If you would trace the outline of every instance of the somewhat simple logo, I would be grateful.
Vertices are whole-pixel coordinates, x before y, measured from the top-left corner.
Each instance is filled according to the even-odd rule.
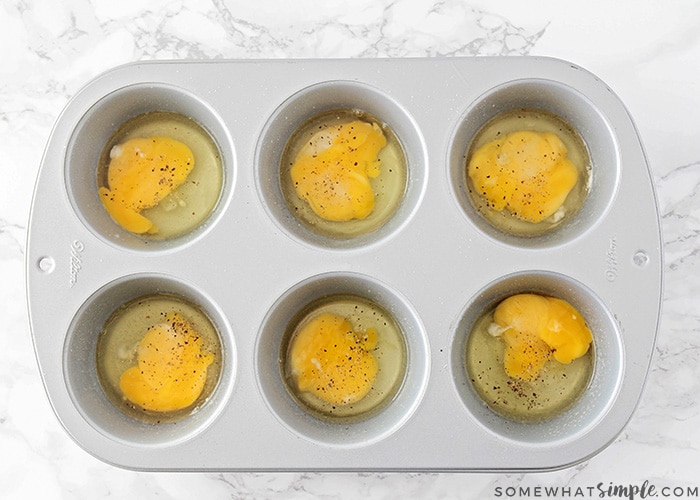
[[[84,250],[85,250],[85,246],[83,242],[79,240],[74,240],[71,245],[70,252],[69,282],[70,287],[73,287],[77,282],[79,273],[82,268],[82,263],[83,263],[81,255]]]
[[[618,266],[617,245],[615,235],[609,239],[609,245],[608,249],[606,253],[606,269],[605,274],[607,281],[611,282],[615,281],[618,275]]]

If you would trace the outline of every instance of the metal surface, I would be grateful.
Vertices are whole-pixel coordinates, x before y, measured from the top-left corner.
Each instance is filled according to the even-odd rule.
[[[662,291],[661,237],[652,182],[637,132],[622,102],[598,78],[568,62],[543,58],[458,58],[454,59],[296,60],[137,63],[114,69],[90,82],[64,109],[49,140],[34,194],[27,249],[28,302],[35,350],[48,396],[61,423],[78,444],[101,460],[128,468],[156,470],[536,470],[564,467],[591,457],[617,436],[631,416],[640,397],[655,342]],[[555,420],[539,424],[516,424],[497,417],[475,397],[464,372],[462,348],[470,323],[481,309],[504,295],[521,290],[537,290],[562,296],[580,308],[594,331],[596,369],[591,385],[577,405]],[[302,120],[329,107],[360,107],[390,123],[402,142],[409,160],[409,185],[404,202],[393,220],[377,233],[349,242],[329,241],[308,231],[287,212],[276,182],[276,163],[287,136]],[[367,422],[337,426],[315,420],[296,407],[282,387],[276,362],[281,325],[305,302],[334,291],[364,293],[382,302],[403,326],[408,346],[408,371],[402,390],[388,408]],[[136,423],[112,407],[100,390],[93,361],[96,337],[109,313],[130,297],[154,291],[176,292],[202,305],[221,331],[225,357],[222,382],[208,404],[188,420],[159,427]],[[593,160],[593,180],[587,204],[573,221],[547,237],[525,240],[502,236],[486,227],[472,210],[463,192],[463,157],[473,132],[498,110],[520,106],[545,107],[573,123],[587,143]],[[130,116],[154,109],[169,109],[191,116],[209,130],[221,149],[226,174],[222,199],[206,226],[189,236],[165,242],[148,242],[123,232],[109,218],[96,195],[95,166],[101,147],[114,128]]]

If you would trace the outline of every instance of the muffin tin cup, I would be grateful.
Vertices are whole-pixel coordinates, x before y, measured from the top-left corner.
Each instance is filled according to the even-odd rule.
[[[257,338],[255,368],[261,392],[270,410],[281,423],[300,436],[320,444],[337,447],[351,447],[366,446],[391,434],[408,420],[419,404],[427,384],[429,372],[429,348],[425,332],[418,316],[406,299],[376,279],[353,273],[329,273],[309,278],[290,288],[272,307],[263,322],[261,330]],[[291,397],[280,373],[281,348],[284,333],[293,317],[306,306],[316,300],[333,295],[354,295],[376,303],[389,312],[398,323],[402,331],[407,350],[405,373],[397,394],[385,405],[368,417],[352,422],[325,420],[314,416]]]
[[[621,386],[625,361],[619,328],[607,307],[592,291],[579,282],[558,273],[538,271],[524,271],[501,277],[478,292],[466,307],[457,323],[451,347],[451,369],[457,391],[468,411],[482,426],[500,438],[533,446],[551,446],[565,443],[586,434],[592,427],[598,424],[613,404]],[[579,399],[568,409],[552,418],[537,422],[518,422],[502,416],[491,410],[477,393],[469,378],[466,363],[466,345],[475,322],[485,311],[491,310],[505,298],[520,293],[532,293],[560,298],[571,304],[582,314],[593,334],[592,350],[594,359],[592,377]]]
[[[315,84],[299,91],[284,101],[269,119],[262,132],[256,153],[256,182],[261,200],[273,220],[291,237],[307,244],[326,249],[349,249],[369,246],[390,237],[408,223],[420,204],[427,182],[427,161],[424,142],[415,122],[405,108],[386,94],[366,84],[352,81],[328,81]],[[396,135],[404,151],[407,165],[407,186],[402,202],[395,212],[382,226],[368,233],[348,238],[335,238],[317,232],[300,222],[290,210],[281,191],[279,175],[281,156],[288,140],[306,121],[327,111],[344,109],[355,110],[369,113],[390,127]]]
[[[68,143],[66,154],[65,183],[71,203],[79,218],[95,235],[112,244],[124,248],[140,251],[168,250],[194,241],[201,236],[212,226],[225,210],[235,179],[234,149],[228,130],[220,117],[204,100],[181,88],[163,83],[134,83],[109,93],[93,105],[80,119]],[[118,127],[134,117],[154,111],[172,112],[193,120],[209,134],[218,148],[223,167],[223,183],[218,202],[204,224],[182,235],[168,239],[156,239],[132,233],[122,228],[109,216],[98,195],[97,168],[102,150]]]
[[[85,420],[96,430],[109,438],[133,447],[162,447],[173,446],[182,441],[191,439],[210,425],[221,413],[230,395],[235,380],[236,353],[232,332],[221,310],[204,292],[190,284],[169,276],[154,274],[140,274],[123,277],[105,285],[88,298],[76,314],[68,330],[63,351],[63,372],[69,394]],[[155,294],[170,295],[193,305],[202,311],[210,320],[219,334],[223,362],[219,379],[211,395],[189,415],[170,423],[155,425],[136,420],[119,409],[108,400],[98,378],[96,364],[97,343],[101,332],[112,313],[130,301]]]
[[[576,89],[556,81],[538,78],[528,78],[504,83],[479,96],[466,111],[453,135],[448,159],[449,173],[453,195],[470,223],[495,240],[516,247],[537,249],[559,246],[583,235],[603,219],[614,201],[620,177],[620,160],[617,139],[607,118],[592,101]],[[583,138],[591,159],[589,187],[589,193],[581,209],[552,230],[538,237],[527,237],[510,234],[492,225],[476,210],[468,194],[466,160],[471,142],[481,128],[491,119],[502,113],[519,109],[532,109],[548,111],[573,127]]]
[[[81,447],[104,461],[130,469],[274,471],[304,470],[483,471],[550,470],[578,463],[601,451],[624,429],[640,398],[656,337],[662,289],[661,239],[654,189],[638,134],[623,104],[597,77],[570,63],[552,58],[514,58],[157,62],[137,63],[115,68],[92,81],[65,107],[47,144],[32,203],[26,255],[27,295],[34,347],[48,398],[61,424]],[[510,421],[491,411],[475,393],[465,369],[465,341],[474,318],[501,299],[524,290],[563,297],[581,311],[593,332],[594,371],[588,387],[573,407],[549,421],[527,424]],[[315,233],[291,214],[280,190],[279,161],[289,136],[312,116],[337,108],[359,108],[387,123],[398,137],[407,159],[408,181],[403,201],[385,226],[357,238],[332,238]],[[125,415],[107,400],[96,375],[96,338],[113,311],[128,301],[152,293],[169,293],[200,306],[218,330],[223,350],[222,372],[216,390],[194,414],[170,424],[146,424]],[[211,134],[222,155],[224,180],[220,201],[203,226],[171,240],[150,240],[122,231],[106,213],[97,194],[96,163],[105,142],[126,119],[154,110],[172,111],[192,118]],[[521,238],[493,230],[472,207],[466,189],[466,156],[475,133],[498,112],[519,107],[540,108],[557,115],[579,130],[592,159],[590,192],[582,209],[570,220],[541,237]],[[403,382],[394,398],[364,418],[325,421],[307,412],[287,390],[280,367],[281,344],[289,321],[311,302],[337,294],[355,295],[377,303],[393,315],[404,333],[407,361]]]

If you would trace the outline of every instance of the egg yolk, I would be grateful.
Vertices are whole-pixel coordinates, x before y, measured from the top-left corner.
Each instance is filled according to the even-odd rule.
[[[148,233],[153,234],[159,231],[150,220],[141,214],[142,210],[155,206],[175,189],[183,183],[194,166],[194,157],[188,146],[176,140],[166,137],[133,138],[112,148],[107,174],[108,187],[100,187],[99,192],[100,198],[111,217],[121,226],[128,231],[138,234]]]
[[[562,299],[531,294],[518,294],[505,299],[496,308],[489,331],[492,335],[501,337],[505,343],[504,367],[507,374],[512,377],[524,380],[531,380],[537,377],[547,361],[551,358],[561,363],[567,364],[587,353],[592,340],[592,334],[580,313],[572,306]]]
[[[483,197],[494,210],[499,211],[506,209],[514,216],[525,221],[535,223],[540,222],[555,214],[562,206],[569,193],[578,181],[578,170],[568,158],[566,146],[556,134],[530,131],[518,131],[487,143],[475,151],[468,165],[468,174],[478,194]]]
[[[371,327],[364,332],[356,332],[346,318],[332,313],[322,313],[307,324],[299,331],[291,346],[290,353],[291,371],[299,391],[310,392],[325,402],[337,405],[346,405],[362,399],[371,389],[378,370],[378,363],[371,351],[377,346],[377,331]]]
[[[201,339],[188,321],[178,313],[165,315],[164,322],[152,326],[138,345],[137,354],[137,365],[128,369],[121,375],[119,385],[124,397],[133,403],[147,410],[165,412],[183,409],[193,404],[202,393],[206,379],[208,366],[214,362],[214,354],[205,354],[201,352]]]
[[[345,124],[329,126],[315,133],[295,157],[290,172],[297,195],[308,202],[315,214],[324,219],[332,221],[347,221],[353,219],[364,219],[373,211],[375,203],[374,194],[370,179],[378,176],[380,172],[379,152],[386,144],[386,139],[379,125],[356,120]]]

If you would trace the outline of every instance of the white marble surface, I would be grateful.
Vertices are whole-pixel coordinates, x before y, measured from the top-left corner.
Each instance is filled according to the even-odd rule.
[[[544,487],[567,488],[556,497],[593,498],[599,494],[594,486],[655,484],[658,497],[700,487],[700,366],[696,360],[700,349],[700,139],[700,2],[687,0],[669,2],[600,0],[572,3],[556,1],[362,0],[351,2],[316,0],[242,2],[238,0],[160,0],[148,3],[137,0],[0,0],[0,319],[0,499],[196,498],[220,499],[257,498],[479,498],[508,497],[509,488],[529,488],[529,498],[546,497]],[[231,473],[141,473],[111,467],[83,452],[62,430],[50,408],[41,383],[32,348],[24,296],[24,248],[32,189],[50,129],[67,100],[92,77],[113,66],[135,60],[197,58],[397,57],[438,55],[545,55],[563,58],[585,67],[607,82],[628,106],[644,142],[658,192],[665,251],[665,293],[660,330],[647,385],[638,409],[622,434],[606,449],[582,465],[556,472],[531,474]]]

